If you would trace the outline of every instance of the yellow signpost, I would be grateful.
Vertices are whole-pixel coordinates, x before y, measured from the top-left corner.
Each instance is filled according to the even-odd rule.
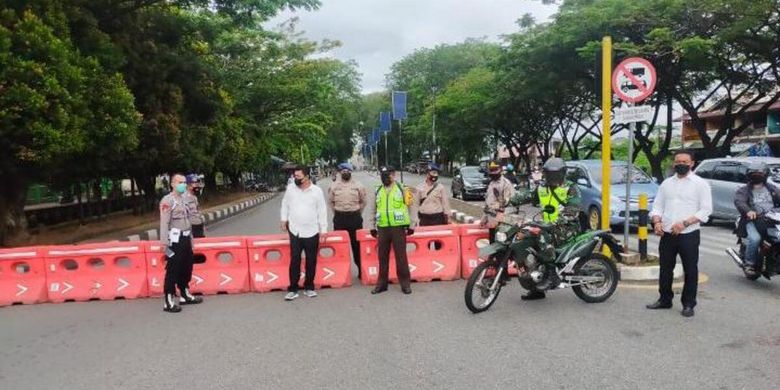
[[[612,92],[611,84],[612,76],[612,42],[611,37],[607,36],[602,39],[602,86],[602,119],[603,123],[601,152],[602,160],[602,199],[601,222],[601,228],[605,230],[610,230],[610,212],[611,156],[611,126]],[[604,246],[606,256],[610,255],[608,247]]]

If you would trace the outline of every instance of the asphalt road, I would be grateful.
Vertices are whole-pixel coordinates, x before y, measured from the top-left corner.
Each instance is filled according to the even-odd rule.
[[[0,309],[0,389],[388,389],[762,389],[777,388],[780,372],[780,280],[748,282],[721,250],[732,242],[727,227],[706,227],[699,269],[710,278],[700,286],[697,313],[693,319],[682,318],[678,300],[674,310],[649,312],[643,306],[657,298],[654,286],[622,286],[610,300],[601,304],[585,304],[569,290],[553,291],[544,301],[524,302],[519,299],[523,291],[515,282],[507,287],[490,311],[473,316],[463,304],[464,281],[413,284],[414,294],[405,297],[394,285],[389,292],[375,297],[369,294],[370,287],[324,290],[318,298],[283,302],[283,293],[208,296],[202,305],[187,308],[177,316],[162,312],[160,299],[14,306]],[[280,196],[262,206],[208,230],[211,235],[277,233]],[[376,178],[357,173],[361,181],[376,182]],[[405,174],[410,185],[417,179]]]

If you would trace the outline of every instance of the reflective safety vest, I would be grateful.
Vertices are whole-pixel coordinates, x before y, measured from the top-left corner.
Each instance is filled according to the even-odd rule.
[[[554,207],[555,211],[552,213],[543,212],[543,221],[553,223],[557,221],[559,214],[559,205],[564,204],[565,206],[568,200],[569,187],[558,187],[551,191],[550,191],[548,187],[540,187],[538,190],[538,194],[540,205],[543,210],[548,205]]]
[[[407,203],[407,197],[401,185],[396,183],[389,193],[383,184],[379,186],[376,191],[376,215],[377,227],[387,227],[410,226],[411,220]]]

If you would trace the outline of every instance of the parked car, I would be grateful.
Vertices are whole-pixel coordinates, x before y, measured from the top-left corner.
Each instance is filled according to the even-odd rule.
[[[466,166],[457,170],[452,180],[451,189],[453,196],[458,197],[463,200],[476,199],[483,200],[485,197],[487,186],[489,179],[483,170],[478,166]]]
[[[780,158],[770,157],[743,157],[739,158],[722,158],[702,160],[693,172],[706,180],[711,185],[713,206],[712,219],[720,219],[732,221],[740,216],[734,205],[734,198],[736,191],[747,183],[746,171],[748,163],[757,161],[764,162],[769,168],[771,173],[768,181],[775,185],[780,185]]]
[[[587,213],[588,223],[592,229],[598,229],[601,225],[602,195],[602,160],[580,160],[567,162],[567,180],[577,185],[581,193],[583,210]],[[628,163],[619,161],[612,161],[611,168],[610,192],[611,196],[610,205],[610,226],[622,225],[625,220],[625,199],[626,191],[625,187]],[[652,204],[659,187],[657,181],[646,174],[639,168],[632,166],[631,192],[629,202],[629,220],[632,224],[636,224],[638,217],[638,201],[640,193],[646,193],[648,197],[648,209],[652,209]]]

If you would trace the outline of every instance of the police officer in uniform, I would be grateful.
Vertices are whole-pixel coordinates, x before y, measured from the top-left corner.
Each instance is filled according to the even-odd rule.
[[[431,163],[428,168],[428,173],[425,180],[416,187],[416,196],[419,206],[419,226],[423,226],[444,225],[449,223],[449,214],[450,208],[449,199],[450,195],[446,187],[438,182],[440,169],[437,164]]]
[[[578,212],[579,222],[582,230],[587,222],[584,213],[578,209],[580,202],[580,195],[579,190],[576,184],[565,182],[566,168],[564,161],[559,158],[550,158],[544,165],[542,170],[544,175],[545,185],[537,188],[531,192],[528,201],[534,205],[539,206],[542,210],[542,218],[544,222],[551,223],[557,222],[562,208],[575,208]],[[533,289],[520,298],[524,300],[535,300],[545,298],[545,293],[537,289]],[[550,272],[548,276],[553,284],[558,282],[557,273],[555,273],[554,268],[550,268]]]
[[[199,209],[198,197],[201,193],[202,189],[199,176],[195,174],[190,174],[186,176],[187,188],[188,190],[186,194],[186,203],[190,213],[190,221],[192,225],[192,234],[194,238],[201,238],[205,237],[204,219],[202,214]]]
[[[190,292],[188,287],[193,259],[193,248],[190,215],[186,202],[186,196],[187,187],[185,177],[181,174],[174,174],[171,180],[172,191],[163,198],[160,203],[160,234],[161,244],[165,249],[166,269],[164,285],[164,311],[175,313],[180,312],[181,308],[176,299],[176,286],[180,291],[181,295],[180,302],[184,304],[196,304],[202,302],[202,298],[193,296]]]
[[[498,223],[503,220],[505,208],[507,207],[514,194],[514,185],[502,175],[502,167],[495,162],[488,163],[488,173],[490,181],[486,191],[485,208],[484,206],[485,214],[480,223],[481,226],[489,228],[489,238],[491,243],[495,240],[496,227]]]
[[[370,293],[378,294],[388,290],[389,258],[391,244],[395,254],[396,262],[396,271],[403,294],[411,294],[411,278],[408,263],[406,248],[406,236],[414,234],[414,222],[411,216],[415,214],[409,211],[414,202],[411,191],[405,190],[403,186],[395,181],[395,169],[389,166],[380,168],[381,184],[375,190],[375,199],[371,211],[371,235],[378,239],[379,274],[376,287]]]
[[[353,168],[351,164],[343,163],[338,166],[340,176],[340,180],[336,180],[328,189],[328,196],[330,205],[334,212],[333,224],[334,230],[346,230],[349,234],[354,261],[358,269],[358,279],[361,275],[361,254],[356,232],[363,227],[363,222],[362,213],[366,205],[366,191],[365,187],[352,177]]]

